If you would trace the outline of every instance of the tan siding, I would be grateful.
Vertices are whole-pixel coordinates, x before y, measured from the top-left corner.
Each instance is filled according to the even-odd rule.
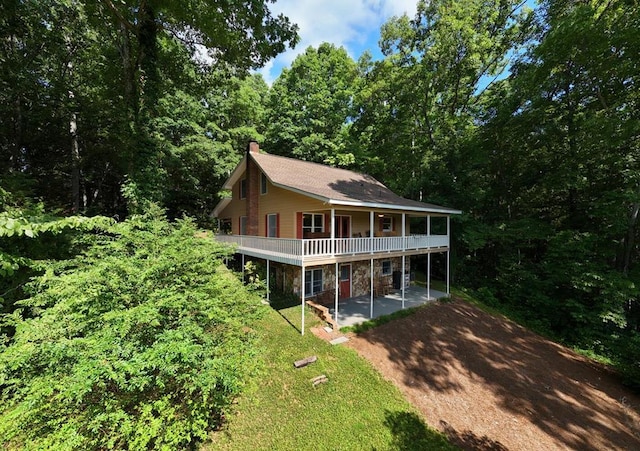
[[[296,212],[321,212],[329,214],[331,206],[323,202],[273,185],[268,181],[267,194],[259,194],[259,215],[258,236],[265,236],[266,214],[280,213],[280,238],[296,238]],[[239,216],[246,216],[246,199],[239,199],[239,194],[241,179],[233,187],[232,192],[233,198],[229,205],[220,213],[219,218],[232,218],[232,230],[235,235],[239,233]],[[364,237],[370,228],[370,210],[354,208],[353,210],[336,209],[336,215],[351,216],[351,234],[359,233]],[[394,221],[394,230],[398,237],[402,235],[401,229],[402,219],[401,214],[392,214]],[[381,232],[377,210],[374,217],[374,232]],[[407,215],[405,230],[405,234],[409,235],[409,218]],[[328,233],[330,224],[326,224],[326,230]],[[386,214],[390,214],[389,210],[385,212]]]
[[[240,184],[244,176],[232,187],[232,200],[226,208],[220,212],[219,217],[222,219],[231,218],[232,222],[232,234],[239,234],[239,216],[246,216],[246,199],[239,199],[240,193]]]
[[[326,205],[321,201],[301,195],[297,193],[274,186],[268,182],[268,192],[260,197],[259,235],[264,235],[265,229],[266,214],[276,213],[280,213],[280,238],[296,238],[296,213],[302,211],[316,211],[326,209]]]

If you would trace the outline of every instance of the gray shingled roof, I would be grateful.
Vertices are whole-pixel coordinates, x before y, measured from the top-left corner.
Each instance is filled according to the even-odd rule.
[[[372,206],[379,208],[407,209],[417,211],[430,211],[454,214],[461,212],[458,210],[403,198],[397,195],[373,177],[352,171],[285,157],[267,154],[262,152],[249,154],[267,177],[274,185],[314,197],[335,205]]]

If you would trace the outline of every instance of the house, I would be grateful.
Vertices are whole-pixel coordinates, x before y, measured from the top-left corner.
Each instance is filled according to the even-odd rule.
[[[213,216],[218,218],[221,233],[215,237],[220,241],[236,244],[244,266],[244,258],[263,259],[266,263],[268,284],[275,283],[277,289],[291,291],[299,295],[303,306],[306,299],[334,307],[335,321],[337,326],[338,300],[369,294],[373,314],[374,297],[395,288],[401,292],[404,306],[404,292],[409,280],[412,256],[427,255],[426,273],[430,275],[431,253],[446,253],[446,282],[449,295],[450,215],[462,213],[458,210],[402,198],[372,177],[344,169],[268,154],[260,151],[258,143],[251,141],[243,158],[222,188],[231,191],[231,197],[222,199],[214,209]]]

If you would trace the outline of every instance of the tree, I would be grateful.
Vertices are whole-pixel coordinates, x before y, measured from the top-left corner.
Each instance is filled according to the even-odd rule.
[[[140,208],[150,199],[164,202],[167,176],[167,156],[154,129],[164,109],[160,103],[181,91],[201,101],[210,89],[224,89],[223,85],[210,84],[221,79],[207,76],[210,70],[224,71],[239,78],[297,41],[296,28],[283,16],[273,17],[266,2],[235,1],[212,7],[206,1],[192,2],[187,7],[181,2],[164,0],[142,1],[59,2],[55,1],[31,2],[13,0],[0,4],[0,44],[3,48],[0,75],[0,124],[1,171],[25,172],[34,180],[37,194],[56,207],[123,216],[129,210]]]
[[[333,44],[323,43],[316,49],[309,47],[306,52],[295,59],[290,69],[285,69],[274,83],[269,94],[268,115],[265,148],[274,153],[306,160],[344,166],[354,163],[353,153],[348,149],[347,132],[353,113],[353,102],[358,80],[357,67],[344,48],[336,48]]]
[[[183,449],[205,439],[210,431],[219,424],[228,406],[257,367],[255,337],[246,325],[259,314],[259,302],[220,261],[230,251],[209,239],[197,236],[192,220],[167,223],[156,210],[143,217],[135,217],[104,229],[93,246],[61,270],[50,270],[32,284],[32,296],[20,304],[31,319],[16,314],[3,317],[14,325],[16,334],[0,351],[0,442],[5,447],[22,447],[56,449]]]
[[[499,84],[483,106],[477,145],[485,151],[486,163],[484,174],[476,172],[486,194],[485,201],[477,211],[485,230],[476,229],[478,266],[496,269],[484,277],[480,283],[487,283],[496,295],[548,330],[574,343],[607,353],[632,368],[638,360],[637,332],[639,323],[637,285],[639,281],[637,237],[640,151],[637,138],[640,134],[640,124],[633,113],[638,107],[638,35],[638,5],[626,2],[548,2],[542,4],[539,12],[536,41],[512,68],[511,77]]]
[[[216,78],[216,82],[208,82],[204,85],[214,85],[218,88],[205,93],[201,98],[181,91],[166,96],[160,101],[158,118],[152,121],[152,128],[163,154],[163,166],[166,170],[167,183],[164,188],[164,197],[168,215],[172,218],[180,217],[185,214],[198,219],[200,224],[207,224],[210,220],[209,215],[219,199],[218,195],[220,188],[230,173],[243,156],[243,149],[249,139],[261,139],[264,128],[264,104],[268,87],[259,74],[242,78],[236,77],[224,72],[209,75]]]
[[[461,207],[465,206],[464,163],[475,156],[466,154],[466,142],[475,129],[474,112],[482,93],[481,82],[502,72],[507,64],[509,55],[527,35],[528,15],[517,1],[441,1],[418,1],[416,18],[412,20],[406,15],[394,18],[384,24],[381,33],[381,46],[385,59],[368,67],[365,74],[366,85],[359,103],[361,109],[353,130],[363,138],[362,147],[377,149],[368,165],[375,175],[398,173],[388,184],[410,197],[420,199],[427,195],[432,202],[444,201]]]

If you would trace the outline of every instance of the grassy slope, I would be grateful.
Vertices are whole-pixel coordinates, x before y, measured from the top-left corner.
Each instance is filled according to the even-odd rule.
[[[300,306],[276,311],[269,308],[265,316],[256,327],[263,337],[266,370],[253,390],[241,398],[225,429],[212,435],[213,442],[203,446],[203,450],[329,450],[454,449],[442,436],[427,427],[416,412],[404,399],[396,387],[381,377],[367,361],[345,346],[333,346],[317,338],[307,330],[303,338],[292,325],[300,326]],[[294,369],[292,362],[316,354],[318,361],[304,368]],[[309,379],[322,374],[326,375],[329,381],[314,388]],[[307,324],[314,316],[307,314]]]

